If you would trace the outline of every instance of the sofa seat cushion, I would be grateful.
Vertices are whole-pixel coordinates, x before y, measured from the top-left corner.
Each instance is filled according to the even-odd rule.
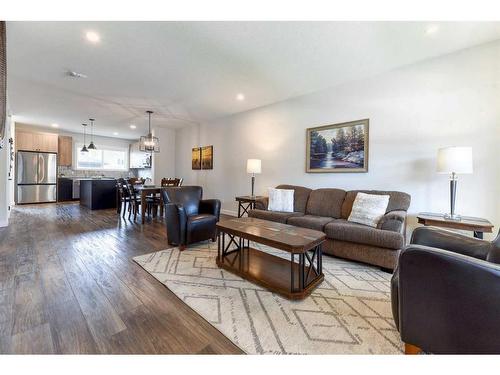
[[[325,225],[334,220],[333,218],[329,217],[318,216],[312,215],[306,215],[298,217],[292,217],[287,220],[287,224],[316,230],[323,231]]]
[[[343,219],[339,219],[325,225],[324,231],[327,237],[336,240],[345,241],[369,245],[396,250],[401,249],[404,245],[404,238],[401,233],[379,229],[352,222]]]
[[[303,216],[303,213],[297,212],[284,212],[270,211],[257,209],[249,210],[248,216],[260,219],[276,222],[282,223],[286,224],[288,218],[299,216]]]

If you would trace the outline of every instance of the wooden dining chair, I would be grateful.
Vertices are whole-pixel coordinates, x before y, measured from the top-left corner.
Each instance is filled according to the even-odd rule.
[[[161,182],[161,186],[164,187],[173,187],[180,186],[181,180],[182,179],[176,178],[162,178]]]
[[[116,185],[118,197],[118,204],[119,204],[117,212],[118,214],[122,213],[122,217],[125,217],[127,206],[130,212],[131,208],[130,203],[131,198],[128,190],[126,186],[126,181],[122,178],[121,178],[117,180],[117,185]]]
[[[134,217],[134,221],[136,220],[139,210],[141,206],[141,199],[140,195],[136,189],[137,183],[134,185],[129,183],[125,186],[127,186],[128,193],[130,196],[130,206],[128,219],[130,219],[133,212]],[[150,216],[156,217],[161,200],[159,198],[152,196],[146,196],[146,213]]]

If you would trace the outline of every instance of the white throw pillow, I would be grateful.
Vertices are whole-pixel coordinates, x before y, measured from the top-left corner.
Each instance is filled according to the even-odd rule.
[[[386,212],[390,196],[388,195],[377,195],[358,192],[354,201],[353,206],[348,221],[354,222],[373,227],[377,227],[379,221]]]
[[[284,189],[280,189],[268,188],[269,195],[269,199],[268,208],[269,211],[290,212],[294,212],[294,190]]]

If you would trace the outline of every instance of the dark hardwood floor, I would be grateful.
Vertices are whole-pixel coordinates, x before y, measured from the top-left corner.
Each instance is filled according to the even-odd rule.
[[[20,206],[13,208],[10,227],[0,229],[0,353],[63,353],[67,354],[90,353],[124,354],[242,353],[238,348],[132,260],[134,256],[167,248],[165,227],[161,219],[151,220],[144,225],[120,218],[114,210],[89,211],[74,203]]]

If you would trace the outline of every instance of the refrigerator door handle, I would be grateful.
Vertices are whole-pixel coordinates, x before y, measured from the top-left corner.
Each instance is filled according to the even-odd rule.
[[[38,165],[38,181],[39,183],[45,180],[45,166],[44,162],[45,160],[43,154],[39,154],[38,157],[39,162]]]

